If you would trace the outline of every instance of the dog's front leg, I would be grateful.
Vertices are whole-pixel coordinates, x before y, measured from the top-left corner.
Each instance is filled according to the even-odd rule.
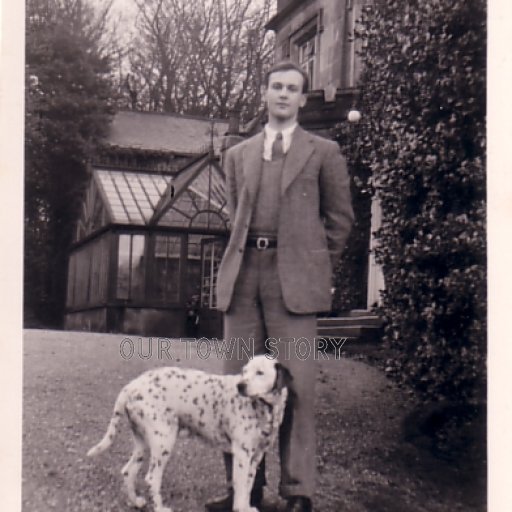
[[[236,447],[233,451],[233,487],[234,491],[233,512],[259,512],[257,508],[250,506],[250,495],[254,481],[257,464],[252,456],[252,451],[246,446]]]
[[[153,502],[155,512],[172,512],[172,509],[163,505],[162,497],[160,493],[161,483],[166,460],[164,462],[163,460],[152,456],[150,460],[148,472],[145,479],[149,486],[150,492]]]

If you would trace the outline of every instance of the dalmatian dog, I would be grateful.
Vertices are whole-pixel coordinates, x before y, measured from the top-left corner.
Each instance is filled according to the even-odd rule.
[[[123,416],[127,417],[132,433],[134,449],[131,457],[122,470],[129,501],[137,508],[145,507],[146,499],[136,494],[135,482],[148,448],[150,455],[148,471],[145,478],[156,512],[172,512],[171,508],[164,506],[160,492],[163,473],[180,430],[185,429],[198,435],[216,445],[224,451],[233,453],[233,480],[234,496],[233,511],[238,512],[259,512],[256,508],[250,506],[250,496],[257,467],[264,454],[274,443],[283,418],[291,375],[280,363],[263,355],[254,357],[243,368],[240,375],[215,375],[196,370],[173,367],[164,367],[147,371],[124,387],[117,398],[107,431],[103,439],[88,452],[87,456],[94,456],[103,452],[111,446]]]

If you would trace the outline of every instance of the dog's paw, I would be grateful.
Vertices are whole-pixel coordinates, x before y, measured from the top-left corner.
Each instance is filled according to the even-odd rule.
[[[138,508],[142,508],[146,505],[147,501],[144,497],[140,496],[137,496],[135,499],[134,504],[133,502],[134,507]]]

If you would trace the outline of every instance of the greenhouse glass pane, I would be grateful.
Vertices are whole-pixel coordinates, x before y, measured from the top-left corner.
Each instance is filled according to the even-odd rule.
[[[130,246],[131,244],[130,235],[122,234],[119,237],[118,264],[117,287],[116,297],[122,299],[129,299],[130,279]]]
[[[144,259],[145,251],[145,239],[144,235],[132,235],[131,276],[131,289],[130,298],[135,299],[144,299],[145,277],[145,263]]]
[[[69,261],[68,272],[67,295],[67,300],[66,302],[68,307],[75,306],[74,295],[75,286],[76,270],[76,254],[71,254]]]
[[[187,270],[187,294],[186,301],[191,301],[198,300],[201,292],[201,240],[205,237],[202,235],[192,234],[188,236],[188,247]]]
[[[162,235],[155,236],[155,244],[152,268],[153,275],[152,286],[149,295],[158,301],[166,303],[173,303],[178,302],[180,295],[180,271],[181,265],[180,261],[181,245],[181,237]]]

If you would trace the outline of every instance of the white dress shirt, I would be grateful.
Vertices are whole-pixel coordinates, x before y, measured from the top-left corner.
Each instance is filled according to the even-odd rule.
[[[294,123],[293,125],[283,130],[275,130],[268,125],[270,124],[266,124],[264,128],[264,145],[263,156],[264,160],[268,161],[272,161],[272,146],[276,137],[277,133],[280,131],[283,136],[283,151],[285,155],[290,147],[294,129],[295,130],[297,123]]]

